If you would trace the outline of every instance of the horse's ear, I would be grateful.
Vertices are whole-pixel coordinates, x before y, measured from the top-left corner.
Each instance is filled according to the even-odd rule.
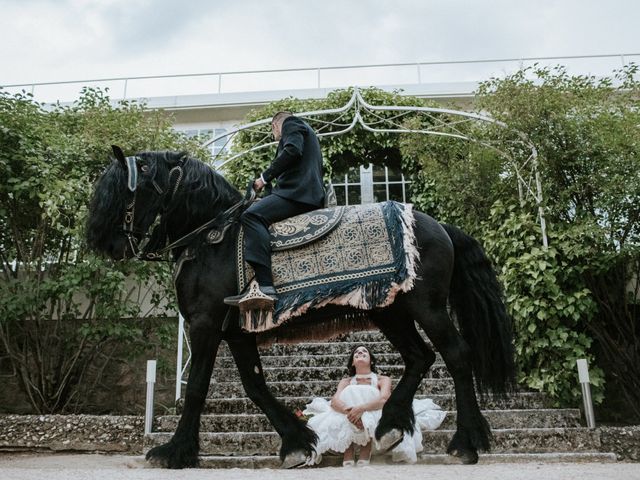
[[[120,162],[121,166],[126,169],[127,167],[125,155],[120,147],[116,145],[112,145],[112,150],[116,159]]]

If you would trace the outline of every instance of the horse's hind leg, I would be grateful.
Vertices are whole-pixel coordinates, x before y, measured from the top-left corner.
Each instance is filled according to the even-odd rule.
[[[198,462],[200,419],[208,390],[216,354],[221,340],[221,333],[215,326],[208,315],[194,315],[190,320],[189,334],[192,354],[191,361],[191,366],[185,393],[184,409],[174,436],[168,443],[151,449],[146,456],[147,460],[165,467],[172,468],[196,467]]]
[[[301,421],[274,397],[267,387],[254,335],[239,332],[229,335],[226,339],[238,369],[245,391],[250,399],[264,412],[282,440],[279,458],[283,461],[282,468],[292,468],[302,465],[311,457],[317,438],[314,432]]]
[[[415,393],[423,378],[435,360],[435,354],[422,339],[415,327],[413,320],[398,303],[383,311],[374,314],[372,318],[375,323],[400,354],[405,364],[404,373],[383,408],[381,418],[376,429],[376,437],[379,441],[381,449],[387,450],[402,439],[402,432],[413,433],[415,420],[412,408],[412,403]]]
[[[423,329],[435,347],[440,353],[454,382],[457,417],[457,429],[447,449],[447,453],[460,458],[463,463],[471,464],[478,461],[478,450],[488,451],[489,447],[490,428],[481,413],[475,395],[469,347],[458,332],[449,316],[444,302],[436,303],[429,300],[429,295],[421,291],[419,284],[409,300],[412,305],[411,309],[415,319]],[[418,299],[427,299],[426,304],[418,301]]]

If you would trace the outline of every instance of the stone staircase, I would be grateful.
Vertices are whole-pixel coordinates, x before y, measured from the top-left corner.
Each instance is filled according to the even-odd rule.
[[[583,428],[579,409],[551,409],[543,395],[533,392],[520,392],[505,399],[486,398],[480,403],[483,413],[491,426],[493,434],[492,452],[480,455],[480,463],[520,462],[526,461],[565,462],[588,461],[609,462],[617,460],[614,453],[601,452],[599,431]],[[245,395],[228,348],[223,344],[217,358],[209,393],[201,423],[200,446],[202,467],[276,468],[281,464],[277,456],[281,441],[263,414]],[[315,396],[330,398],[335,391],[338,381],[344,376],[346,359],[352,348],[359,343],[365,343],[376,356],[379,373],[387,375],[396,383],[403,371],[401,357],[379,332],[357,332],[333,342],[286,345],[275,345],[261,349],[262,363],[267,381],[273,393],[291,409],[302,408]],[[439,355],[436,362],[418,389],[417,398],[429,397],[450,413],[438,430],[423,433],[424,450],[419,456],[419,463],[429,464],[458,463],[445,454],[448,443],[455,430],[455,411],[453,383]],[[145,451],[170,439],[177,425],[179,416],[162,416],[155,419],[153,433],[145,438]],[[324,455],[322,465],[340,465],[341,457]],[[373,463],[390,462],[390,457],[374,457]],[[179,414],[183,405],[179,401],[177,408]]]

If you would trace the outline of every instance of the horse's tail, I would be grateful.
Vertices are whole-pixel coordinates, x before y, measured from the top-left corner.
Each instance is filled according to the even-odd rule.
[[[478,391],[481,395],[487,389],[494,393],[504,394],[512,390],[515,384],[515,374],[512,321],[506,310],[503,300],[501,287],[490,262],[479,243],[473,238],[454,226],[442,224],[454,246],[454,266],[450,289],[449,302],[456,318],[463,337],[471,349],[472,366]]]

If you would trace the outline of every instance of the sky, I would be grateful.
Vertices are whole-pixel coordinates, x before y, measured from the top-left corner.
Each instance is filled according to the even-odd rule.
[[[640,53],[640,2],[634,0],[242,0],[0,0],[0,85],[102,78],[288,68],[528,57]],[[618,68],[620,60],[601,60]],[[234,81],[228,77],[225,89]]]

